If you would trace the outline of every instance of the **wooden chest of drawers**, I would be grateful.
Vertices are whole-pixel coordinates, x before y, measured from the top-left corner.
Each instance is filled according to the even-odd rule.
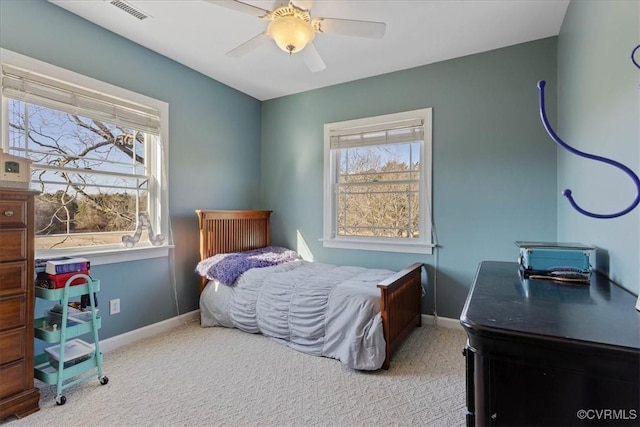
[[[35,192],[24,190],[0,189],[0,420],[12,415],[21,418],[38,410],[40,392],[34,385],[34,331],[33,327],[34,311],[34,198]]]

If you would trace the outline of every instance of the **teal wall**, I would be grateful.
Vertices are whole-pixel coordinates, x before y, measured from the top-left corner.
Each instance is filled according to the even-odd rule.
[[[260,162],[259,158],[261,105],[259,101],[127,40],[43,0],[0,0],[0,47],[7,49],[170,103],[168,170],[170,211],[175,247],[170,258],[161,258],[92,267],[92,275],[101,280],[101,290],[98,297],[103,316],[103,327],[100,332],[101,338],[106,338],[172,317],[177,314],[174,292],[178,295],[180,314],[197,309],[199,278],[192,272],[198,260],[198,225],[194,210],[200,208],[242,209],[255,208],[254,203],[259,197]],[[108,300],[121,298],[121,314],[108,316]],[[174,275],[172,264],[175,268],[175,292],[170,278]],[[36,312],[41,313],[40,304]]]
[[[322,248],[323,178],[323,124],[327,123],[428,107],[433,107],[433,206],[435,227],[439,241],[437,277],[437,310],[439,315],[454,318],[459,316],[479,262],[483,260],[516,260],[518,252],[514,240],[556,240],[556,147],[548,139],[540,123],[537,110],[537,80],[556,77],[556,37],[533,42],[267,101],[262,104],[261,188],[262,208],[273,210],[272,237],[274,243],[296,248],[298,232],[304,239],[316,261],[398,269],[418,260],[429,264],[430,282],[434,283],[436,256]],[[547,90],[551,116],[555,119],[555,85],[551,82]],[[422,304],[425,314],[433,311],[433,285]]]
[[[559,135],[568,143],[582,151],[612,158],[640,173],[640,72],[633,64],[630,58],[631,51],[640,43],[640,1],[571,1],[559,36],[558,53],[558,120]],[[584,208],[597,213],[613,213],[626,208],[637,194],[632,182],[626,174],[610,166],[577,157],[562,150],[558,153],[558,236],[560,240],[579,241],[597,246],[597,268],[608,274],[610,278],[636,294],[640,291],[640,207],[622,218],[602,220],[585,217],[573,210],[560,194],[563,189],[570,188],[577,202]],[[640,62],[640,53],[636,53],[636,60]]]
[[[537,110],[537,80],[547,79],[548,107],[552,123],[557,123],[562,136],[586,149],[622,160],[638,171],[638,74],[629,61],[630,50],[639,43],[638,2],[571,2],[560,36],[263,102],[258,101],[101,28],[43,0],[0,0],[0,46],[164,101],[170,104],[169,188],[171,217],[175,246],[172,257],[92,267],[92,272],[103,281],[99,299],[105,312],[108,299],[121,298],[122,314],[105,317],[101,336],[105,338],[174,316],[177,311],[171,279],[174,264],[180,314],[197,308],[197,278],[192,271],[199,255],[195,208],[256,208],[273,209],[273,243],[296,247],[299,232],[317,261],[399,269],[416,260],[427,262],[433,285],[437,261],[438,314],[457,318],[480,260],[516,260],[514,240],[576,240],[600,246],[599,264],[627,288],[638,291],[640,223],[638,210],[624,219],[599,222],[581,218],[570,210],[558,192],[565,187],[574,188],[576,197],[594,210],[605,210],[633,199],[632,189],[611,191],[626,182],[615,174],[559,153],[540,125]],[[326,123],[426,107],[433,107],[433,205],[435,226],[441,246],[438,257],[322,248],[322,127]],[[425,299],[425,313],[433,311],[433,286]],[[589,189],[592,194],[577,194],[581,188]]]

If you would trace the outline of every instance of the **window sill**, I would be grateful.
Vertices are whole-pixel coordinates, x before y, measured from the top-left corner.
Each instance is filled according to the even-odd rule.
[[[412,243],[392,242],[376,240],[362,239],[321,239],[323,247],[358,250],[365,250],[387,252],[412,253],[432,255],[434,245],[423,243]]]
[[[168,257],[170,249],[174,247],[173,245],[165,245],[161,246],[145,246],[130,248],[114,247],[97,249],[88,247],[69,250],[36,250],[35,259],[61,257],[61,256],[82,257],[89,259],[91,266],[111,264],[133,261],[156,258]]]

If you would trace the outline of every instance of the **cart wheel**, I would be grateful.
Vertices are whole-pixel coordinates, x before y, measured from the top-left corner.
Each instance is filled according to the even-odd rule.
[[[105,385],[107,384],[109,380],[107,376],[101,376],[103,377],[99,377],[99,381],[101,385]]]
[[[56,397],[56,404],[60,406],[65,404],[66,402],[66,397],[63,395]]]

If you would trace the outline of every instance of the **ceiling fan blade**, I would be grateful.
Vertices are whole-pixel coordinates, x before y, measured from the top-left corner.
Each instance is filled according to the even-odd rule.
[[[322,59],[314,44],[311,42],[301,51],[304,61],[311,72],[318,72],[326,69],[326,65]]]
[[[331,33],[351,36],[355,36],[371,38],[383,38],[386,28],[386,24],[381,22],[354,20],[331,18],[319,18],[321,17],[312,19],[312,24],[316,31],[323,33]]]
[[[265,18],[270,11],[257,7],[239,1],[233,0],[204,0],[210,3],[230,9],[243,13],[251,15],[260,18]]]
[[[226,53],[226,56],[233,57],[239,57],[249,52],[254,50],[263,44],[271,38],[265,33],[261,33]]]

